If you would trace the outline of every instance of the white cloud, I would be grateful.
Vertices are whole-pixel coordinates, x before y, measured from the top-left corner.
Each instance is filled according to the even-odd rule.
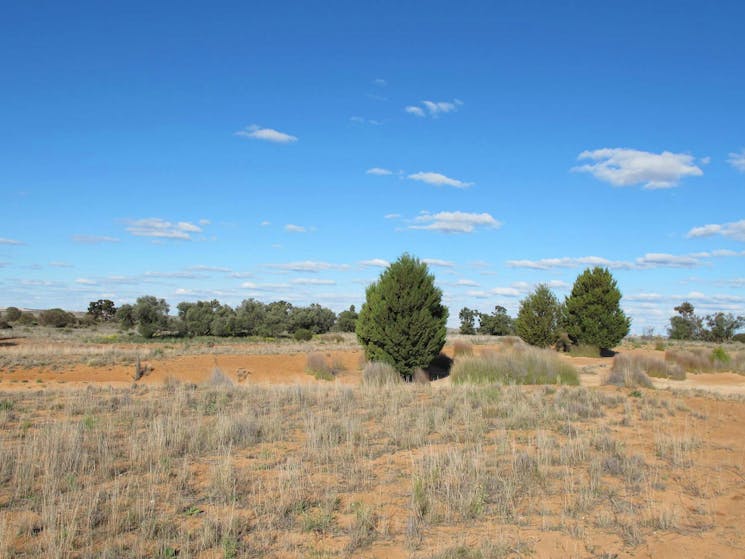
[[[490,290],[491,294],[504,296],[511,297],[516,297],[521,295],[521,291],[513,287],[497,287]]]
[[[420,261],[430,266],[451,268],[455,266],[454,262],[438,259],[428,258],[424,258]]]
[[[378,267],[385,268],[389,266],[390,262],[386,260],[378,258],[374,258],[376,259],[372,259],[361,261],[359,264],[364,267]]]
[[[662,267],[669,268],[689,268],[698,266],[700,262],[697,258],[687,255],[673,255],[662,253],[649,253],[641,257],[636,259],[635,264],[640,268],[658,268]]]
[[[145,277],[152,278],[175,279],[197,279],[205,277],[200,274],[194,272],[184,271],[164,272],[154,271],[146,271],[144,274]]]
[[[478,283],[472,280],[468,279],[460,279],[455,282],[456,287],[457,286],[478,287],[480,287]]]
[[[441,212],[434,214],[425,213],[419,216],[414,220],[416,224],[408,227],[411,229],[415,229],[437,231],[445,233],[470,233],[479,227],[496,229],[500,227],[501,223],[493,218],[489,213],[469,213],[458,211],[453,212]]]
[[[392,171],[389,170],[384,168],[374,167],[367,170],[366,173],[367,174],[379,176],[384,176],[391,175]]]
[[[437,101],[425,100],[421,101],[421,106],[411,105],[405,107],[405,111],[418,117],[424,117],[428,115],[434,118],[436,118],[443,114],[457,111],[459,106],[463,105],[462,101],[456,99],[451,102],[449,101]]]
[[[112,243],[116,243],[120,242],[120,239],[114,237],[106,236],[84,235],[74,235],[72,238],[74,242],[84,244],[93,244]]]
[[[553,289],[568,289],[570,286],[570,284],[562,280],[548,280],[550,281],[544,283],[550,288]]]
[[[336,281],[330,279],[310,278],[296,278],[291,281],[292,284],[301,285],[336,285]]]
[[[643,292],[624,296],[624,300],[634,302],[660,302],[666,298],[662,295],[657,293],[649,292]]]
[[[245,282],[241,284],[242,289],[243,288],[259,291],[266,291],[281,290],[291,288],[291,285],[286,283],[272,283],[258,284],[251,282]]]
[[[189,266],[188,269],[193,271],[202,272],[212,272],[231,273],[233,269],[226,267],[217,266],[201,265],[195,265],[193,266]]]
[[[727,160],[729,164],[737,170],[741,172],[745,173],[745,147],[739,152],[730,152]]]
[[[146,218],[128,222],[130,223],[125,229],[135,236],[181,240],[192,240],[191,233],[201,233],[202,229],[198,226],[189,222],[177,222],[175,223],[158,218]]]
[[[470,290],[466,292],[466,295],[476,298],[485,299],[490,297],[490,294],[488,292],[481,290]]]
[[[260,226],[265,227],[270,226],[271,224],[271,222],[267,220],[263,220],[260,224]]]
[[[51,267],[60,268],[72,268],[75,266],[74,265],[68,262],[60,261],[52,261],[47,264]]]
[[[384,217],[384,219],[398,219],[402,217],[401,214],[393,213],[389,213],[391,214],[386,214]]]
[[[297,233],[305,233],[309,231],[306,227],[293,224],[287,224],[284,228],[286,232]]]
[[[279,264],[270,264],[266,267],[282,271],[297,272],[305,272],[316,273],[321,271],[334,270],[345,270],[349,269],[349,266],[344,264],[335,264],[319,261],[308,261],[302,261]]]
[[[25,243],[21,241],[13,239],[5,238],[0,238],[0,245],[24,245]]]
[[[381,78],[377,78],[371,82],[375,85],[379,87],[383,87],[387,86],[387,82],[385,79]]]
[[[433,172],[420,172],[408,175],[409,179],[427,183],[438,186],[442,186],[444,185],[459,188],[467,188],[475,183],[469,182],[465,182],[451,178],[439,173]]]
[[[622,148],[605,148],[596,150],[583,152],[579,155],[578,160],[589,160],[595,162],[575,167],[571,170],[578,172],[589,172],[597,178],[616,186],[628,186],[643,184],[645,189],[655,189],[676,187],[681,179],[687,176],[703,176],[703,171],[694,164],[695,158],[691,155],[665,151],[659,154],[639,150]]]
[[[298,142],[298,137],[269,128],[263,128],[255,124],[235,133],[238,136],[267,141],[275,143],[282,143],[284,144]]]
[[[94,280],[86,278],[76,278],[75,283],[83,285],[97,285],[97,282]]]
[[[599,266],[611,269],[632,270],[637,270],[659,268],[692,268],[701,264],[700,260],[691,255],[673,255],[661,253],[648,253],[632,261],[613,261],[606,258],[596,256],[549,258],[534,260],[507,260],[507,266],[515,268],[526,268],[540,270],[545,270],[557,268],[574,268],[592,266]]]
[[[743,220],[721,224],[708,224],[703,226],[691,228],[686,237],[690,238],[707,237],[709,236],[718,235],[738,241],[745,242],[745,218]]]

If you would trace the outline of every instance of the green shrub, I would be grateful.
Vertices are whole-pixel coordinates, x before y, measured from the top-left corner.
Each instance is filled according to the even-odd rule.
[[[547,286],[542,284],[536,287],[533,292],[520,302],[520,308],[515,323],[515,329],[518,336],[530,345],[541,347],[547,347],[557,341],[559,324],[561,313],[561,306],[555,296]]]
[[[319,353],[312,353],[308,355],[306,365],[306,372],[310,374],[319,380],[334,380],[334,373],[325,356]]]
[[[22,313],[17,307],[12,306],[6,308],[4,313],[5,319],[10,322],[14,322],[18,321],[21,317]]]
[[[571,356],[578,357],[600,357],[601,355],[599,347],[593,345],[587,344],[578,344],[570,347],[569,352]]]
[[[296,341],[310,341],[313,337],[313,333],[309,330],[305,328],[300,328],[294,332],[293,336]]]
[[[434,278],[428,271],[427,265],[405,253],[384,271],[378,280],[367,288],[366,301],[361,310],[356,327],[357,338],[364,348],[366,358],[370,361],[382,361],[390,364],[403,376],[410,380],[416,368],[426,368],[439,354],[445,343],[448,312],[441,302],[443,292],[434,285]]]
[[[486,383],[519,384],[556,384],[579,385],[578,374],[574,367],[562,359],[553,351],[534,348],[515,348],[504,352],[484,354],[480,356],[465,357],[456,359],[450,373],[452,382],[456,384],[467,383],[481,384]]]
[[[720,346],[713,349],[711,353],[711,358],[712,362],[721,364],[726,365],[731,362],[731,358],[729,354]]]
[[[76,324],[77,320],[73,314],[58,308],[54,308],[48,310],[42,311],[39,316],[39,323],[44,326],[48,326],[60,328]]]

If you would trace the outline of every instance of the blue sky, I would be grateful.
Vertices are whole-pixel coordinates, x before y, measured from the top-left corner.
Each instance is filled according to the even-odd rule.
[[[248,297],[304,304],[317,301],[338,311],[364,300],[364,287],[404,251],[429,262],[451,310],[451,326],[464,305],[488,311],[499,303],[515,314],[521,297],[544,281],[562,298],[585,266],[608,265],[618,282],[634,333],[652,327],[662,333],[674,306],[687,299],[701,312],[745,312],[745,5],[741,2],[627,2],[276,2],[268,3],[13,2],[5,5],[0,23],[0,190],[0,306],[86,308],[89,301],[104,297],[121,304],[146,293],[164,297],[170,302],[216,298],[233,305]]]

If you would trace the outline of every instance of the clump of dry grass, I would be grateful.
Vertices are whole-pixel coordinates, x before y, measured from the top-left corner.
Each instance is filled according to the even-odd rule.
[[[553,351],[529,347],[516,346],[512,349],[497,353],[485,353],[480,356],[463,357],[456,359],[450,373],[452,381],[457,384],[464,383],[540,384],[562,384],[575,385],[579,384],[577,371],[572,365],[563,360]]]
[[[386,363],[377,361],[371,361],[366,364],[362,372],[362,382],[364,386],[385,387],[398,385],[403,383],[401,375],[396,371],[394,367]]]
[[[673,380],[685,380],[686,376],[685,370],[675,362],[667,361],[654,357],[638,354],[626,354],[620,361],[628,361],[628,366],[632,366],[644,372],[647,376],[657,378],[663,378]],[[619,354],[613,361],[615,366],[615,360],[621,358]]]
[[[459,340],[453,343],[453,353],[454,357],[460,357],[473,355],[473,346],[471,343]]]
[[[611,369],[602,384],[621,386],[630,388],[635,387],[653,388],[654,386],[647,373],[644,367],[644,362],[636,356],[628,354],[619,354],[614,357]]]
[[[312,353],[308,355],[306,365],[306,371],[317,379],[320,380],[325,380],[329,381],[334,380],[334,372],[332,368],[329,364],[326,356],[320,353]]]

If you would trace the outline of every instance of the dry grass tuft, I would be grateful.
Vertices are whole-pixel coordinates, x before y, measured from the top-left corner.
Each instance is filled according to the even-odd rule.
[[[602,384],[621,386],[629,388],[635,387],[654,388],[653,384],[644,368],[644,362],[636,356],[625,354],[620,354],[614,357],[612,367],[610,371],[604,380]]]
[[[401,375],[390,365],[386,363],[373,361],[366,363],[362,372],[362,382],[364,386],[383,387],[395,386],[403,383]]]
[[[497,353],[493,352],[484,353],[480,356],[464,357],[456,359],[450,373],[453,383],[465,383],[542,384],[560,384],[575,385],[579,384],[577,371],[572,365],[563,360],[553,351],[529,347],[516,346],[512,349]]]

